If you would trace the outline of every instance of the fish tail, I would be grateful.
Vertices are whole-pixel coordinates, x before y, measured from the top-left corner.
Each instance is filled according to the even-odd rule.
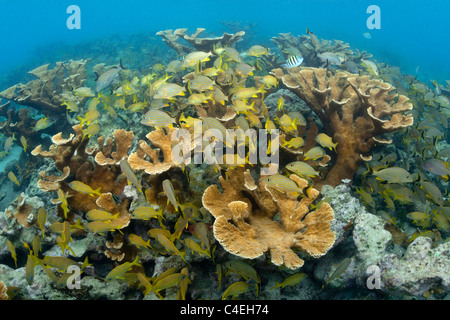
[[[97,188],[99,189],[94,190],[94,192],[93,193],[98,195],[101,196],[102,196],[102,195],[101,191],[102,187]]]

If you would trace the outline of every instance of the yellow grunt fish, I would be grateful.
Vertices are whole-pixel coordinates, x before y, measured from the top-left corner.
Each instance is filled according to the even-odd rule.
[[[116,267],[108,273],[108,274],[105,278],[106,281],[109,282],[114,279],[123,279],[125,274],[126,273],[131,270],[132,266],[141,266],[138,261],[139,261],[139,256],[136,256],[135,260],[132,262],[126,262]]]
[[[19,186],[20,186],[20,184],[17,178],[12,171],[9,171],[8,173],[8,177],[11,181]]]
[[[161,207],[157,212],[153,207],[137,207],[131,214],[131,219],[135,219],[148,220],[152,218],[158,218],[163,217],[163,211]]]
[[[119,213],[115,214],[114,215],[109,212],[102,210],[96,209],[92,209],[86,213],[86,217],[88,220],[95,221],[106,221],[116,219],[119,215]]]
[[[248,291],[250,287],[249,284],[248,284],[244,282],[240,281],[232,284],[226,289],[222,296],[222,300],[225,300],[228,296],[232,296],[233,297],[246,292]]]
[[[134,173],[127,160],[126,159],[122,159],[120,162],[120,167],[122,171],[122,172],[126,177],[130,183],[132,183],[142,194],[142,186],[141,184]]]
[[[41,207],[38,212],[38,216],[37,221],[38,221],[38,225],[42,233],[42,237],[45,238],[45,224],[47,219],[47,215],[46,211],[44,207]]]
[[[11,256],[13,259],[15,263],[15,267],[17,268],[17,256],[16,252],[15,247],[9,239],[7,239],[7,243],[6,241],[7,247],[8,249],[11,254]]]
[[[161,233],[160,233],[156,235],[156,240],[168,251],[172,253],[174,253],[178,255],[185,261],[186,261],[184,257],[185,256],[185,252],[180,252],[173,243],[172,241],[171,241]]]
[[[298,273],[288,277],[282,282],[280,283],[276,282],[276,285],[269,290],[272,290],[278,288],[283,288],[287,286],[293,286],[301,282],[307,275],[304,273]]]
[[[138,248],[142,247],[146,247],[150,249],[152,249],[150,245],[150,240],[146,241],[142,239],[143,238],[135,234],[129,234],[128,237],[128,241],[129,239],[130,243],[138,247]]]
[[[102,196],[101,191],[100,193],[101,187],[97,188],[99,189],[94,190],[88,185],[85,184],[79,181],[73,181],[69,183],[69,186],[74,190],[78,192],[83,194],[87,194],[94,197],[94,195]]]

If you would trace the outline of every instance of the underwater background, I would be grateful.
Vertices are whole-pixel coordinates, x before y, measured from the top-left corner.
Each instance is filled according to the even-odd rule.
[[[450,2],[444,0],[426,1],[232,1],[87,1],[10,1],[0,0],[2,40],[0,63],[0,299],[112,299],[149,300],[286,299],[449,299],[449,236],[450,229],[449,179],[450,45],[448,39]],[[195,120],[212,130],[253,129],[261,136],[276,137],[269,129],[280,130],[279,168],[272,178],[261,173],[268,163],[250,161],[244,154],[239,164],[176,164],[170,153],[176,127],[193,133]],[[368,6],[379,6],[381,29],[367,29]],[[81,29],[68,29],[68,6],[80,7]],[[243,143],[247,157],[251,149],[251,142]]]

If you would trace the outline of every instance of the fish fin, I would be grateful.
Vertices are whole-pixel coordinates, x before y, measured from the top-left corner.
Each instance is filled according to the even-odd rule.
[[[128,70],[128,68],[124,67],[122,62],[122,58],[120,58],[120,68],[124,70]]]

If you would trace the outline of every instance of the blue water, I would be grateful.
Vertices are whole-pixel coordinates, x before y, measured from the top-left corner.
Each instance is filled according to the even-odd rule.
[[[307,27],[321,38],[328,39],[339,39],[349,43],[353,47],[373,53],[375,59],[400,67],[403,73],[415,74],[418,66],[419,76],[422,80],[437,79],[441,82],[450,78],[450,65],[447,60],[450,55],[450,45],[449,40],[450,22],[447,15],[450,10],[450,0],[434,0],[431,5],[428,1],[344,0],[298,0],[286,1],[252,0],[238,1],[234,0],[220,1],[189,0],[153,1],[149,0],[107,1],[77,0],[19,0],[15,1],[1,0],[0,26],[2,43],[0,53],[0,72],[20,66],[34,57],[38,46],[60,42],[72,44],[114,34],[129,34],[143,31],[153,33],[160,30],[180,28],[189,28],[193,32],[197,26],[219,35],[228,29],[217,20],[231,20],[255,24],[256,39],[267,42],[272,37],[281,32],[290,32],[295,35],[304,34]],[[81,10],[81,30],[67,30],[66,21],[69,16],[66,12],[68,5],[78,5]],[[366,12],[367,7],[374,4],[381,8],[381,30],[367,30],[366,21],[369,16]],[[367,39],[361,35],[365,32],[370,32],[373,38]]]

